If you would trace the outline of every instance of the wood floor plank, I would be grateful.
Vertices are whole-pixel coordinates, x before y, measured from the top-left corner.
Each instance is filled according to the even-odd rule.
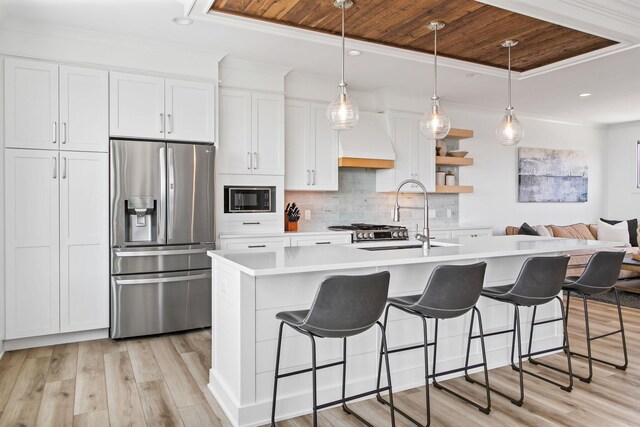
[[[123,352],[127,351],[126,345],[125,341],[119,340],[113,340],[108,338],[100,341],[102,345],[103,351],[104,354],[116,352]]]
[[[188,334],[176,334],[169,337],[176,350],[180,354],[195,351],[187,337]]]
[[[53,352],[53,346],[45,346],[41,347],[38,347],[29,349],[27,353],[27,358],[51,357]]]
[[[77,370],[78,360],[78,343],[72,343],[68,344],[54,345],[49,372],[47,378],[47,382],[52,382],[75,378]]]
[[[74,407],[74,415],[104,410],[108,408],[106,384],[106,380],[104,372],[101,373],[77,375],[75,387],[76,387]]]
[[[159,366],[151,349],[150,340],[146,339],[134,339],[126,342],[126,346],[129,353],[135,377],[137,383],[144,383],[152,381],[163,380],[163,376]]]
[[[109,416],[108,412],[105,408],[105,410],[92,412],[81,414],[75,415],[73,419],[73,427],[110,427]]]
[[[60,381],[46,383],[43,394],[42,400],[36,421],[36,426],[68,426],[73,424],[73,410],[75,382],[74,378]]]
[[[175,403],[178,408],[207,404],[200,389],[194,379],[190,374],[184,362],[170,341],[167,337],[162,337],[151,341],[151,346],[155,357],[159,365]]]
[[[24,362],[27,355],[27,351],[9,351],[11,352],[6,352],[0,361],[0,412],[4,411],[7,402],[11,394],[12,390],[21,371]]]
[[[199,405],[188,407],[178,409],[180,416],[185,427],[212,427],[220,424],[212,424],[211,420],[213,413],[210,407],[206,404],[202,405]]]
[[[50,362],[49,356],[35,359],[26,359],[23,364],[19,375],[6,406],[0,421],[0,425],[5,426],[17,426],[19,425],[30,426],[35,424],[38,411],[42,398]]]
[[[78,353],[77,375],[92,375],[99,374],[104,372],[104,360],[102,342],[96,340],[79,342]]]
[[[183,424],[179,414],[164,380],[158,380],[138,384],[138,389],[147,424],[154,426],[182,426]]]
[[[211,393],[208,389],[208,367],[202,364],[202,359],[199,354],[194,352],[181,354],[181,356],[185,363],[191,375],[196,382],[209,406],[212,411],[206,413],[209,415],[209,425],[216,426],[226,426],[230,425],[222,409]]]
[[[112,425],[117,426],[142,426],[146,424],[131,365],[127,351],[121,352],[117,351],[104,354],[106,384],[108,404],[109,418]]]

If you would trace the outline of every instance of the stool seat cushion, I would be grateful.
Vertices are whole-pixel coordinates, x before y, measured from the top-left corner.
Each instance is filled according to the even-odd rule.
[[[497,300],[511,302],[521,306],[530,306],[539,305],[550,301],[550,298],[546,297],[541,297],[541,298],[529,296],[523,296],[509,292],[514,288],[514,284],[510,284],[506,285],[483,288],[481,292],[482,296]]]
[[[285,311],[277,313],[275,317],[280,320],[284,322],[293,326],[299,326],[303,324],[304,320],[307,316],[309,310],[298,310],[294,311]]]
[[[387,303],[393,304],[400,307],[409,308],[415,304],[421,298],[421,293],[416,295],[412,295],[396,297],[388,298]]]
[[[605,288],[598,286],[591,286],[579,283],[578,281],[573,281],[565,280],[565,284],[563,285],[562,289],[568,291],[568,290],[577,291],[582,293],[586,295],[594,295],[603,293],[608,292],[611,288]],[[574,279],[578,279],[577,277]]]

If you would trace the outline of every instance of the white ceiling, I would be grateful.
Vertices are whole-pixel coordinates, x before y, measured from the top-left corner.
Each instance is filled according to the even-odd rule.
[[[204,14],[211,0],[197,0],[191,9],[192,0],[0,0],[0,20],[4,17],[6,23],[27,21],[36,22],[44,32],[48,26],[61,26],[148,39],[201,49],[225,52],[232,57],[290,67],[297,72],[339,79],[339,39],[331,36],[229,16]],[[513,84],[513,104],[520,111],[565,120],[605,124],[640,120],[640,47],[640,3],[636,0],[608,0],[605,9],[599,0],[484,0],[489,3],[560,24],[620,41],[620,46],[602,52],[518,75]],[[429,95],[431,90],[432,56],[403,50],[348,40],[347,47],[356,47],[365,53],[361,56],[347,58],[347,81],[352,89],[371,91],[387,87]],[[497,108],[505,108],[506,71],[441,58],[439,62],[439,93],[443,101]],[[185,5],[195,23],[189,26],[179,26],[172,23],[172,18],[185,14]],[[591,97],[581,98],[576,95],[583,92],[593,93]],[[512,53],[517,56],[517,46]]]

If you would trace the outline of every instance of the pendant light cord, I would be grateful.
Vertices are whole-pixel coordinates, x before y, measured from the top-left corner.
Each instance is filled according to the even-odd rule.
[[[433,95],[432,100],[436,101],[438,99],[437,92],[437,75],[438,77],[437,70],[437,30],[438,32],[437,25],[434,31],[434,74]]]
[[[511,45],[509,45],[508,48],[508,105],[507,109],[510,110],[512,109],[511,100]]]
[[[343,3],[341,7],[342,11],[342,66],[342,76],[341,85],[344,90],[345,82],[345,4]]]

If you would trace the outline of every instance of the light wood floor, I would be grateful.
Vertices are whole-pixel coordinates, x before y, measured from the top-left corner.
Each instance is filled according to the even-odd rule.
[[[119,341],[103,340],[69,344],[6,353],[0,363],[0,426],[34,425],[81,426],[167,425],[226,426],[230,424],[207,389],[211,337],[209,329],[176,335]],[[431,388],[432,426],[583,426],[621,426],[640,425],[640,310],[624,308],[624,314],[630,365],[625,372],[595,364],[594,379],[590,385],[576,380],[573,392],[569,393],[531,377],[525,377],[525,404],[519,408],[496,395],[492,396],[492,411],[488,416],[441,391]],[[616,327],[615,306],[590,302],[593,335]],[[388,409],[371,399],[350,405],[377,426],[389,426]],[[424,388],[394,394],[397,405],[423,420]],[[338,407],[320,411],[319,422],[321,426],[362,426]],[[572,349],[580,351],[584,349],[584,331],[579,322],[582,315],[581,306],[572,302],[570,334]],[[492,385],[516,392],[517,376],[509,367],[489,371]],[[596,342],[596,356],[618,357],[620,353],[619,337],[615,336]],[[481,400],[483,389],[459,379],[447,381],[447,385]],[[279,426],[311,426],[310,415],[278,423]],[[586,365],[578,358],[574,358],[574,370],[584,374]],[[411,426],[401,415],[396,417],[397,426]],[[544,358],[550,362],[564,362],[560,356],[555,355]]]

